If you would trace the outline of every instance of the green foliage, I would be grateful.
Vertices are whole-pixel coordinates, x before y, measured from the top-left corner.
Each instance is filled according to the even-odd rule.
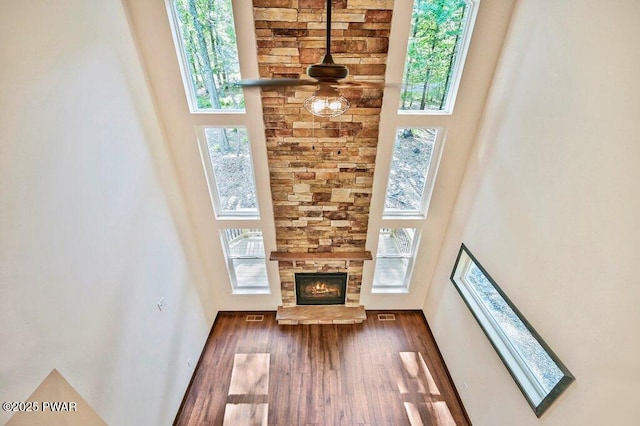
[[[463,25],[469,9],[464,0],[414,0],[412,32],[408,45],[401,98],[401,110],[443,110],[449,88],[456,56],[458,52],[458,44],[464,29]]]
[[[230,0],[174,0],[173,3],[178,20],[192,85],[196,96],[197,105],[199,109],[244,109],[244,100],[241,88],[234,84],[240,77],[237,47],[232,6]]]

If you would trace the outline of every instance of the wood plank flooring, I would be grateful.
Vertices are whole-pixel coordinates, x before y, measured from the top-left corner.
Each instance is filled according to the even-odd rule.
[[[389,320],[389,312],[367,311],[367,319],[361,324],[277,325],[274,312],[244,313],[219,313],[175,422],[176,425],[227,425],[231,426],[254,425],[425,425],[470,425],[453,387],[423,316],[419,311],[393,312],[396,320]],[[264,314],[264,321],[246,321],[249,315]]]

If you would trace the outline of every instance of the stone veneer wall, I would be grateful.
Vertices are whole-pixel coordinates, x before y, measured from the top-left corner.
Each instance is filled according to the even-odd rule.
[[[382,88],[350,88],[341,90],[352,106],[346,114],[329,120],[315,117],[307,112],[302,104],[315,88],[291,88],[262,90],[262,99],[276,231],[277,251],[295,253],[327,252],[331,253],[365,251],[377,143],[380,109],[382,102]],[[325,52],[326,0],[253,0],[260,76],[264,78],[305,77],[306,66],[321,62]],[[347,80],[360,81],[384,81],[393,0],[334,0],[332,4],[332,54],[335,62],[349,66],[350,76]],[[280,261],[279,266],[284,306],[295,305],[294,272],[345,272],[349,274],[347,305],[358,305],[362,276],[363,261],[310,261]]]

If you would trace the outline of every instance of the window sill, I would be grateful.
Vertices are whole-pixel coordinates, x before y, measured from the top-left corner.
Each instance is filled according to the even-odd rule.
[[[372,288],[371,294],[407,294],[409,293],[409,289],[404,287],[383,287],[381,288]]]
[[[235,289],[232,291],[232,295],[270,295],[271,293],[270,289],[266,288],[264,289]]]

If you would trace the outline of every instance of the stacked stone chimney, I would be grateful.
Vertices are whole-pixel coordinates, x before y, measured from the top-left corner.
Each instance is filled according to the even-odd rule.
[[[284,306],[295,305],[294,272],[348,272],[347,305],[358,305],[363,265],[363,260],[338,260],[327,258],[327,254],[365,252],[382,95],[382,89],[353,87],[340,90],[352,105],[345,115],[329,119],[314,117],[303,108],[303,101],[315,90],[312,86],[262,90],[262,97],[278,253],[321,253],[317,258],[310,254],[303,260],[280,260],[279,267]],[[325,52],[326,0],[253,0],[260,76],[264,78],[307,78],[305,72],[308,65],[321,62]],[[383,81],[385,73],[393,0],[334,0],[332,14],[332,41],[331,52],[336,63],[347,65],[351,73],[347,81]]]

